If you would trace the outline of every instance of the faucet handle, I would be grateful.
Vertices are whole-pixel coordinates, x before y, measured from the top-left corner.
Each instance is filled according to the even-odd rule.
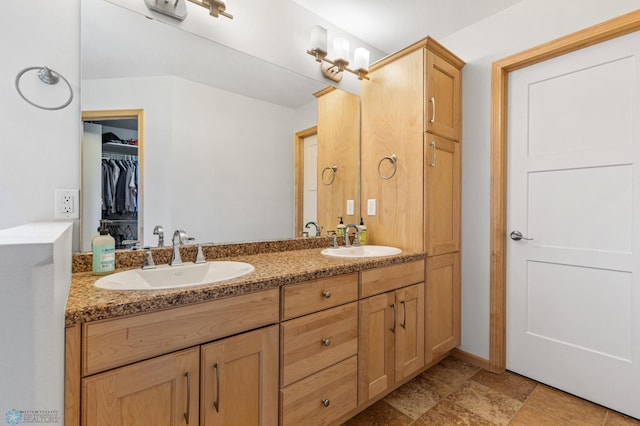
[[[144,264],[142,269],[152,269],[156,268],[156,267],[152,254],[150,247],[149,249],[146,249],[146,254]]]
[[[197,264],[206,263],[206,259],[203,253],[203,251],[202,244],[198,244],[197,255],[195,262]]]

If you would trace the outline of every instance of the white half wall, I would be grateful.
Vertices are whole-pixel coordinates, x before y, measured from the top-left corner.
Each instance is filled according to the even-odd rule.
[[[463,70],[462,234],[462,349],[483,358],[489,358],[490,238],[490,129],[491,63],[507,56],[640,8],[640,0],[613,1],[587,0],[524,0],[514,6],[439,41],[467,62]]]

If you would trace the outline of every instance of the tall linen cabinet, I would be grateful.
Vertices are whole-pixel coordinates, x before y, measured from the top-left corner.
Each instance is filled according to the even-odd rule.
[[[422,40],[370,66],[369,80],[362,80],[361,204],[370,244],[391,245],[407,249],[424,250],[427,254],[425,273],[425,364],[438,359],[460,344],[460,315],[461,293],[460,268],[461,148],[461,72],[464,62],[430,37]],[[375,215],[370,211],[371,203],[375,203]]]

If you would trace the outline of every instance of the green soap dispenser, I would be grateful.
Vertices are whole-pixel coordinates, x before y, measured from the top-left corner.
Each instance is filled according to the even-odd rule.
[[[343,217],[338,217],[340,220],[338,225],[337,226],[336,231],[336,235],[340,237],[344,237],[345,225],[343,222]]]
[[[357,236],[358,238],[358,243],[361,245],[366,245],[367,243],[367,229],[363,222],[363,218],[361,216],[359,227],[359,232]]]
[[[99,235],[94,237],[92,241],[92,255],[93,259],[92,266],[92,271],[94,275],[103,275],[113,272],[115,268],[115,239],[109,235],[109,234],[105,221],[102,221],[99,233]]]

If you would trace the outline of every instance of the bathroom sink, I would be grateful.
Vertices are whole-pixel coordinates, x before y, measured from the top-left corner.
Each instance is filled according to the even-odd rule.
[[[154,269],[140,269],[124,271],[103,277],[96,281],[95,286],[100,288],[114,290],[149,290],[170,289],[214,283],[240,277],[254,271],[255,267],[248,263],[232,261],[212,261],[200,264],[188,263],[178,266],[161,265]]]
[[[365,245],[363,246],[355,246],[345,247],[343,246],[335,248],[327,248],[322,250],[321,254],[329,256],[355,258],[378,257],[388,256],[398,254],[402,252],[402,250],[396,247],[372,245]]]

